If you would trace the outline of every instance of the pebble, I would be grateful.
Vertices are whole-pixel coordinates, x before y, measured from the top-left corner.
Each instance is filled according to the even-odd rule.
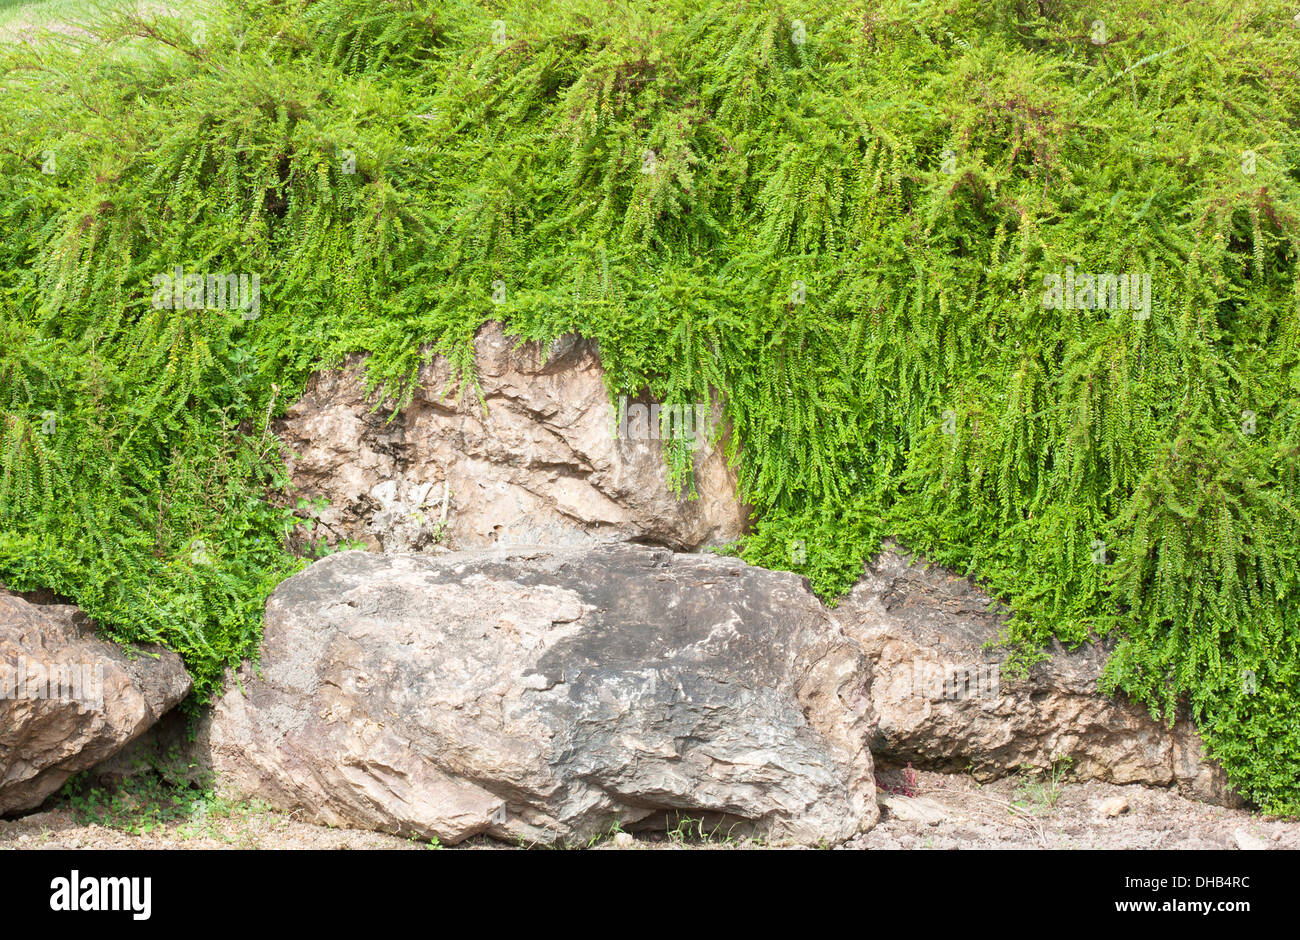
[[[1264,840],[1252,835],[1242,828],[1239,828],[1234,831],[1233,835],[1238,848],[1242,850],[1261,850],[1268,849],[1269,845]]]
[[[1102,803],[1100,809],[1108,817],[1117,817],[1128,811],[1130,807],[1127,798],[1123,796],[1117,796],[1109,799]]]

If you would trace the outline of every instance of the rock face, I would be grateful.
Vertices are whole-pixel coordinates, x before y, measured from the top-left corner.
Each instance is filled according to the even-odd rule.
[[[580,843],[611,828],[672,825],[675,818],[703,819],[707,828],[797,843],[840,842],[877,819],[869,736],[866,662],[857,644],[837,629],[798,576],[750,567],[738,560],[622,545],[590,549],[540,548],[430,555],[332,554],[279,586],[268,603],[260,680],[248,668],[219,702],[199,739],[226,789],[324,823],[357,825],[455,842],[477,834],[533,843]]]
[[[483,326],[476,338],[476,369],[482,400],[469,388],[456,400],[442,398],[453,376],[444,358],[424,366],[415,400],[392,420],[366,400],[359,362],[317,376],[277,428],[293,480],[305,497],[325,497],[332,503],[319,514],[320,532],[333,544],[345,538],[385,552],[424,551],[437,543],[453,550],[529,544],[575,545],[610,540],[636,541],[687,551],[732,540],[744,532],[748,511],[735,499],[736,479],[725,458],[723,443],[704,433],[721,419],[716,403],[691,409],[667,429],[694,448],[696,500],[670,490],[661,450],[660,423],[641,420],[635,404],[626,407],[622,420],[610,404],[596,344],[569,336],[546,349],[532,342],[519,348],[495,323]]]
[[[192,683],[178,656],[155,647],[145,647],[133,659],[118,645],[97,638],[86,616],[74,606],[36,604],[0,589],[0,815],[37,807],[72,775],[110,757],[145,730],[188,693]]]
[[[1018,771],[1025,764],[1042,770],[1060,758],[1070,758],[1069,773],[1083,779],[1177,787],[1187,794],[1209,802],[1234,805],[1241,801],[1228,791],[1223,771],[1204,760],[1200,741],[1189,719],[1180,719],[1172,729],[1152,719],[1145,709],[1125,700],[1104,695],[1096,688],[1108,651],[1098,644],[1068,652],[1056,644],[1050,659],[1035,665],[1025,679],[1010,682],[1000,671],[1004,653],[982,648],[1001,633],[1001,622],[987,596],[970,582],[934,565],[928,569],[889,549],[868,566],[864,576],[832,614],[845,631],[859,641],[871,661],[871,694],[875,728],[871,748],[880,762],[944,771],[971,771],[977,779],[991,779]]]

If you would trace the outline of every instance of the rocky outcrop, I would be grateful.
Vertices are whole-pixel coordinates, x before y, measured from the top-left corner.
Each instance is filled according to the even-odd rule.
[[[345,552],[327,557],[279,586],[268,602],[260,676],[247,667],[216,706],[199,739],[226,790],[329,824],[363,826],[454,843],[478,834],[531,843],[579,843],[613,827],[670,826],[676,818],[702,820],[705,828],[793,843],[840,842],[877,819],[869,741],[866,662],[857,644],[835,627],[800,577],[752,567],[733,559],[622,545],[591,549],[541,548],[430,555]]]
[[[58,604],[37,604],[0,588],[0,815],[32,809],[56,792],[69,777],[110,757],[143,732],[188,693],[192,683],[177,655],[151,646],[132,652],[97,637],[92,624],[77,607]]]
[[[936,566],[924,566],[888,547],[867,568],[863,578],[831,614],[847,634],[857,639],[870,659],[872,708],[875,724],[871,748],[880,762],[943,771],[968,771],[984,781],[1029,767],[1044,769],[1067,757],[1069,774],[1082,779],[1169,786],[1206,801],[1232,805],[1241,803],[1228,789],[1222,769],[1204,759],[1201,743],[1189,719],[1180,719],[1171,730],[1133,702],[1099,693],[1098,683],[1108,650],[1099,643],[1068,651],[1055,644],[1048,660],[1035,664],[1025,678],[1013,681],[1001,672],[1005,651],[985,646],[1000,636],[1002,622],[989,597],[970,582]]]
[[[725,434],[716,433],[722,416],[716,402],[683,411],[678,422],[652,422],[632,403],[620,413],[611,405],[596,344],[568,336],[547,348],[531,342],[518,347],[495,322],[482,327],[475,340],[478,392],[468,387],[456,398],[443,397],[454,378],[446,358],[423,366],[415,399],[393,418],[366,399],[360,360],[317,376],[276,429],[286,448],[289,471],[302,496],[331,501],[319,514],[319,534],[332,544],[346,539],[387,552],[477,548],[527,544],[575,545],[623,539],[687,551],[736,539],[744,530],[748,512],[736,499],[736,478],[725,457]],[[694,451],[695,499],[670,487],[661,448],[661,432],[678,436]]]

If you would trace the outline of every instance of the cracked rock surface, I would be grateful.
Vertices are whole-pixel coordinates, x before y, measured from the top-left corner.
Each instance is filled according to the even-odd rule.
[[[569,336],[546,348],[533,342],[517,347],[497,323],[488,323],[475,336],[475,374],[482,399],[471,387],[445,397],[454,375],[443,356],[422,367],[415,400],[389,421],[390,408],[375,409],[365,395],[361,361],[317,375],[277,427],[293,482],[303,496],[331,501],[318,515],[318,533],[331,543],[354,540],[375,551],[402,552],[540,544],[575,545],[606,541],[646,542],[685,552],[733,540],[743,534],[749,511],[735,499],[736,477],[725,456],[726,436],[717,402],[709,403],[708,437],[696,423],[676,429],[693,449],[695,499],[670,488],[656,425],[626,421],[620,435],[617,409],[611,404],[596,343]]]
[[[882,764],[970,774],[984,782],[1032,768],[1067,767],[1071,778],[1176,788],[1186,795],[1219,805],[1240,806],[1243,802],[1231,792],[1221,767],[1205,758],[1200,739],[1190,719],[1183,715],[1170,727],[1127,698],[1102,694],[1097,687],[1109,650],[1099,642],[1068,651],[1054,641],[1047,659],[1034,665],[1024,678],[1012,678],[1001,671],[1006,650],[988,645],[999,638],[1003,624],[989,597],[969,580],[887,548],[867,566],[863,577],[831,613],[844,630],[860,643],[870,663],[874,729],[871,749]]]
[[[248,668],[216,706],[200,741],[226,789],[313,821],[436,838],[449,845],[480,834],[514,842],[579,844],[618,826],[657,829],[685,816],[736,835],[800,844],[838,843],[871,826],[878,817],[868,739],[868,676],[860,646],[835,628],[799,576],[752,567],[733,559],[622,545],[589,549],[543,548],[426,555],[344,552],[329,556],[281,584],[268,603],[260,680]]]
[[[178,655],[152,645],[130,652],[122,646],[99,638],[92,623],[80,609],[68,604],[38,603],[0,587],[0,815],[36,808],[74,774],[87,769],[112,756],[143,733],[189,692],[192,683]]]
[[[1056,651],[1022,680],[1001,677],[998,651],[984,648],[1001,626],[985,595],[969,581],[886,549],[837,609],[825,609],[796,574],[753,568],[736,559],[621,544],[588,548],[538,547],[430,554],[332,554],[279,586],[268,603],[261,679],[247,667],[218,703],[198,747],[233,796],[258,799],[307,820],[457,842],[480,834],[512,842],[577,844],[619,827],[662,831],[687,817],[713,830],[778,842],[838,844],[871,827],[877,816],[873,765],[967,772],[978,782],[1063,767],[1069,778],[1163,787],[1217,803],[1235,803],[1188,722],[1168,729],[1136,705],[1097,691],[1103,650]]]

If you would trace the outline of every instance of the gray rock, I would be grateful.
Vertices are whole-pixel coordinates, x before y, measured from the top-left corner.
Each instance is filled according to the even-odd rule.
[[[71,776],[109,758],[153,724],[188,693],[192,683],[177,654],[150,646],[131,653],[119,645],[97,638],[93,625],[77,607],[57,604],[37,604],[0,588],[0,815],[36,808]]]
[[[986,647],[1001,636],[1003,621],[991,599],[971,582],[938,566],[924,566],[887,545],[847,597],[830,613],[846,632],[858,640],[871,661],[873,714],[876,722],[871,748],[880,763],[952,772],[970,771],[977,780],[991,780],[1028,767],[1047,768],[1066,757],[1072,778],[1178,787],[1180,791],[1208,802],[1239,806],[1243,802],[1229,791],[1222,769],[1204,759],[1201,743],[1189,718],[1183,717],[1172,727],[1155,720],[1138,704],[1102,694],[1097,687],[1109,649],[1098,643],[1067,651],[1055,643],[1049,659],[1034,666],[1026,678],[1011,681],[1002,671],[1005,650]]]
[[[455,843],[478,834],[533,843],[580,843],[612,829],[673,825],[683,817],[704,821],[705,830],[793,843],[841,842],[877,820],[869,739],[865,660],[857,644],[840,632],[798,576],[754,568],[736,559],[678,554],[630,545],[591,549],[539,548],[434,555],[342,553],[327,557],[279,586],[268,603],[260,679],[247,667],[219,702],[199,738],[226,791],[330,824],[355,825]]]

